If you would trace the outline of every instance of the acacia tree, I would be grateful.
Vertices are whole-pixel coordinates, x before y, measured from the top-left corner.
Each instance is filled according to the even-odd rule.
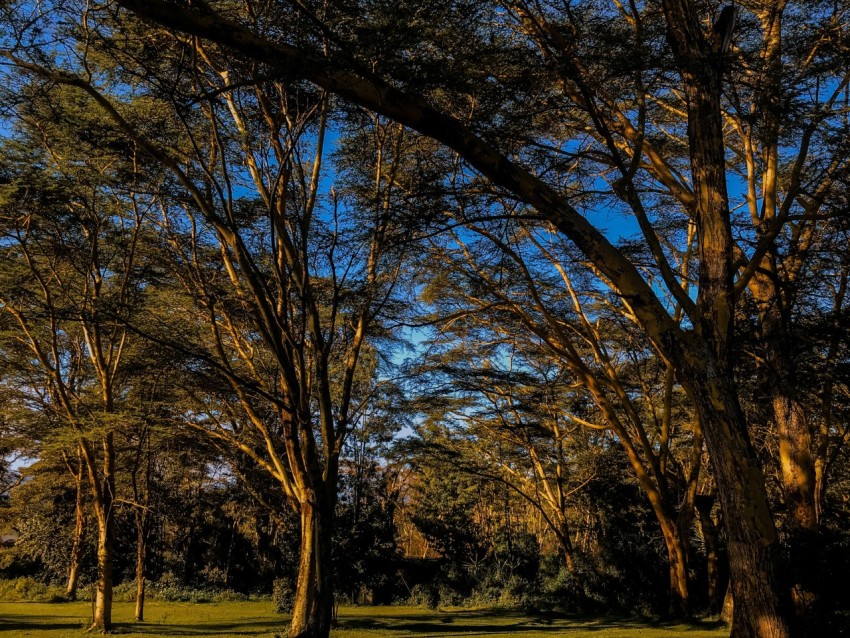
[[[778,573],[778,540],[757,458],[752,448],[734,384],[730,345],[736,301],[788,220],[780,215],[758,239],[754,251],[740,255],[742,266],[738,267],[727,190],[721,91],[730,32],[721,28],[712,30],[706,5],[680,0],[662,2],[667,49],[663,50],[656,30],[652,42],[661,56],[651,61],[664,64],[682,79],[682,114],[687,121],[688,210],[697,228],[696,258],[699,287],[695,303],[669,275],[655,230],[648,218],[634,205],[642,232],[658,263],[666,290],[681,304],[692,328],[682,329],[634,264],[573,206],[558,188],[522,166],[487,130],[486,110],[462,108],[464,94],[474,98],[465,104],[479,106],[473,92],[509,86],[486,67],[496,59],[486,56],[454,58],[451,64],[422,66],[420,72],[399,69],[408,43],[392,43],[380,51],[349,36],[352,15],[312,15],[307,5],[298,5],[311,19],[332,55],[322,55],[305,43],[288,40],[286,32],[269,35],[255,23],[244,23],[234,13],[225,18],[206,5],[199,9],[164,3],[123,0],[121,5],[170,27],[218,42],[250,58],[274,62],[269,69],[300,76],[355,103],[371,108],[446,144],[493,183],[536,208],[572,241],[624,302],[655,347],[671,362],[695,399],[718,480],[718,490],[730,538],[730,559],[737,602],[734,635],[785,636],[791,631],[782,611],[783,594]],[[568,69],[568,79],[552,86],[551,96],[573,107],[588,109],[589,101],[574,99],[605,65],[594,59],[595,68],[580,63],[591,57],[581,38],[588,30],[577,30],[570,8],[515,3],[506,16],[536,15],[537,27],[552,45],[549,58],[520,56],[527,72],[533,69],[542,77],[551,77],[551,70]],[[644,137],[646,110],[638,107],[639,127],[628,118],[617,128],[605,126],[613,146],[627,147],[635,161],[623,163],[625,195],[636,203],[632,179],[638,170],[671,174],[668,166]],[[655,7],[616,9],[598,14],[630,25],[641,39],[626,38],[630,46],[645,44],[642,17]],[[458,84],[451,72],[461,68],[488,79],[491,84]],[[482,27],[466,24],[468,41],[481,41]],[[785,2],[768,2],[763,6],[772,13],[785,8]],[[500,36],[491,32],[487,51],[499,47]],[[487,24],[511,27],[494,13]],[[823,12],[835,16],[835,3],[822,3]],[[590,112],[611,111],[609,103]],[[673,187],[683,184],[673,172]],[[428,91],[437,84],[443,94]],[[634,93],[628,92],[628,103],[634,103]],[[481,12],[497,7],[488,3]],[[428,57],[421,48],[416,55]]]
[[[111,627],[112,579],[114,542],[115,458],[114,432],[126,415],[122,414],[121,397],[126,387],[131,345],[124,321],[137,302],[141,263],[137,258],[146,208],[134,187],[132,158],[124,165],[112,154],[96,150],[117,142],[107,134],[97,137],[89,130],[83,141],[66,127],[70,118],[94,127],[101,125],[95,114],[88,120],[74,94],[56,94],[50,104],[37,98],[25,105],[18,118],[27,134],[17,150],[13,141],[5,148],[11,169],[2,209],[4,266],[0,304],[3,312],[11,317],[16,330],[3,336],[19,356],[18,367],[25,370],[29,383],[17,386],[24,402],[43,413],[53,429],[45,435],[74,445],[85,471],[98,530],[97,553],[98,576],[92,628],[106,633]],[[82,527],[78,510],[77,533]],[[38,85],[24,88],[36,93]]]
[[[158,52],[147,51],[147,37],[128,30],[122,40],[123,58],[110,60],[116,73],[136,77],[153,72],[143,106],[156,104],[178,138],[158,139],[148,134],[136,115],[124,116],[115,103],[85,78],[10,55],[20,69],[57,83],[77,87],[107,111],[123,134],[167,171],[187,197],[166,193],[160,197],[161,223],[174,273],[185,287],[186,315],[195,318],[181,344],[172,336],[165,343],[184,353],[188,344],[211,372],[205,392],[194,392],[196,416],[190,423],[249,457],[277,480],[286,498],[301,516],[301,553],[290,635],[328,635],[333,599],[330,553],[340,453],[352,421],[368,402],[377,362],[367,340],[378,326],[377,318],[392,299],[403,256],[396,232],[399,209],[394,195],[408,144],[402,127],[374,117],[366,124],[368,148],[373,155],[371,182],[353,187],[324,194],[324,164],[329,98],[298,84],[255,82],[253,66],[231,68],[224,52],[201,43],[165,37]],[[189,90],[199,98],[188,105],[174,99],[173,90]],[[90,31],[92,50],[103,43]],[[93,53],[81,65],[87,69],[96,61]],[[363,128],[362,116],[355,115],[355,127]]]
[[[292,4],[292,14],[273,13],[281,8],[222,5],[220,13],[209,6],[123,0],[119,4],[178,31],[217,42],[258,63],[264,77],[303,78],[354,103],[379,112],[445,144],[499,188],[534,207],[579,248],[591,266],[612,289],[657,350],[669,361],[695,400],[717,475],[719,497],[729,526],[731,567],[738,605],[733,634],[783,636],[790,631],[781,609],[782,592],[777,573],[778,540],[758,462],[750,442],[733,375],[734,308],[789,219],[780,214],[760,233],[752,232],[753,249],[742,249],[734,240],[727,188],[721,89],[731,33],[724,22],[714,29],[709,3],[667,0],[658,5],[586,2],[547,5],[542,3],[436,3],[421,15],[414,3],[395,3],[392,15],[371,4],[367,12],[349,3],[327,3],[318,15],[305,3]],[[658,278],[650,279],[634,260],[580,213],[567,188],[551,179],[545,167],[561,160],[578,130],[586,133],[589,117],[593,136],[602,143],[584,158],[600,156],[621,175],[611,183],[610,194],[625,202],[636,219],[654,261]],[[693,220],[696,230],[695,269],[699,285],[695,302],[671,273],[658,220],[643,198],[660,190],[662,195],[684,203],[678,211]],[[843,3],[821,2],[808,13],[822,34],[836,33],[830,19],[842,16]],[[685,145],[670,154],[663,148],[671,112]],[[783,1],[754,4],[772,16],[787,8]],[[593,35],[598,29],[622,44],[613,51]],[[681,307],[686,322],[678,323],[673,305],[657,295],[660,290]],[[745,60],[759,74],[771,70],[764,60]],[[441,27],[410,30],[404,20]],[[824,120],[803,115],[800,120],[819,127]],[[372,37],[380,30],[397,32],[397,37]],[[768,41],[756,27],[751,41]],[[819,45],[810,49],[816,60],[826,48]],[[814,101],[834,113],[828,99]],[[799,127],[790,138],[800,142]],[[645,178],[653,187],[639,188]]]
[[[314,106],[320,112],[311,165],[301,162],[305,141],[297,137],[297,129],[306,126],[297,113],[283,111],[280,117],[289,119],[288,136],[272,137],[270,165],[280,163],[280,172],[270,176],[255,168],[251,179],[260,199],[250,204],[233,200],[217,203],[229,212],[226,241],[220,228],[207,235],[199,228],[188,237],[179,232],[179,218],[169,211],[163,216],[177,261],[190,266],[181,273],[188,291],[200,302],[188,310],[211,336],[203,341],[215,370],[203,393],[193,392],[198,428],[219,442],[246,455],[278,482],[285,498],[301,517],[301,550],[290,631],[292,635],[326,635],[330,628],[333,598],[333,575],[330,563],[340,457],[348,432],[370,400],[377,362],[373,346],[366,341],[375,334],[379,315],[392,298],[400,265],[399,256],[387,243],[396,212],[390,205],[404,137],[399,129],[376,120],[369,129],[375,155],[373,183],[367,199],[347,198],[344,188],[324,199],[321,188],[326,101],[322,97]],[[243,110],[247,99],[229,98],[230,113],[237,128],[250,121],[273,125]],[[284,86],[266,88],[277,93],[271,100],[263,89],[256,89],[259,108],[288,102]],[[363,207],[344,220],[339,207]],[[262,244],[248,247],[251,235],[263,238]],[[220,131],[219,113],[209,115]],[[256,158],[257,147],[241,150]]]
[[[426,296],[444,319],[443,339],[450,336],[459,343],[448,354],[449,360],[471,360],[472,371],[493,369],[492,390],[514,415],[505,424],[509,432],[523,424],[514,402],[529,403],[513,397],[509,373],[498,366],[499,357],[511,362],[512,373],[518,380],[537,365],[562,371],[563,381],[548,388],[561,387],[562,396],[545,401],[550,416],[542,420],[552,428],[552,443],[559,445],[570,427],[609,430],[625,453],[661,527],[669,558],[671,607],[677,613],[690,614],[687,569],[690,530],[701,469],[702,431],[682,403],[688,402],[674,382],[674,369],[662,363],[599,289],[579,287],[567,245],[545,227],[535,228],[530,221],[521,220],[508,223],[504,232],[491,221],[471,224],[468,238],[453,233],[454,240],[434,251],[434,278]],[[458,376],[460,387],[474,391],[475,372]],[[575,386],[569,391],[560,385],[569,381]],[[568,408],[572,402],[582,408],[577,412]],[[488,395],[486,384],[477,390]],[[531,446],[532,462],[537,451]],[[580,399],[569,398],[576,391]]]
[[[420,434],[425,454],[437,452],[460,471],[481,478],[501,483],[535,509],[556,542],[577,594],[581,592],[581,576],[577,569],[576,552],[572,540],[571,518],[574,496],[593,477],[588,465],[580,464],[581,450],[575,430],[577,426],[560,412],[562,402],[577,400],[568,384],[548,377],[556,372],[535,370],[533,364],[520,365],[521,355],[504,355],[511,363],[503,369],[494,360],[501,355],[493,349],[489,356],[473,357],[469,353],[457,358],[457,364],[434,362],[431,374],[425,374],[432,388],[427,426]],[[448,388],[444,391],[436,380],[445,375]]]

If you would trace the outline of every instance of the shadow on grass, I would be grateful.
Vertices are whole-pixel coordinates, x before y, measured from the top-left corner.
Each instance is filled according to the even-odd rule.
[[[40,622],[36,621],[30,622],[0,621],[0,633],[16,631],[20,632],[53,631],[60,630],[71,631],[76,630],[83,631],[87,628],[78,622],[71,622],[63,623],[52,620],[51,621]]]
[[[674,629],[682,633],[711,629],[716,625],[705,623],[684,623],[678,620],[656,621],[632,617],[569,616],[554,614],[538,614],[502,609],[482,609],[484,610],[435,611],[430,614],[384,614],[373,616],[343,616],[339,621],[337,629],[367,631],[378,630],[420,635],[424,638],[431,636],[465,636],[575,631],[588,632],[616,629],[639,629],[643,628]]]
[[[220,634],[252,636],[277,631],[285,632],[287,623],[283,623],[279,621],[254,621],[247,620],[231,622],[207,622],[195,624],[177,623],[118,623],[114,628],[115,634],[130,633],[160,636],[213,636]]]
[[[679,621],[650,621],[642,618],[628,617],[572,616],[543,613],[532,613],[503,609],[459,610],[412,613],[378,613],[371,615],[362,607],[357,615],[342,614],[336,631],[376,631],[414,635],[420,638],[447,638],[451,636],[473,636],[534,633],[575,632],[587,633],[616,629],[666,628],[681,633],[715,628],[715,623],[696,623],[686,624]],[[288,618],[247,619],[190,623],[175,622],[115,623],[113,633],[159,636],[214,636],[220,634],[240,636],[254,636],[287,630]],[[7,614],[0,622],[0,632],[24,632],[37,636],[40,631],[62,630],[82,632],[85,628],[78,616],[62,616],[19,614]]]
[[[6,613],[0,621],[0,632],[13,631],[56,630],[81,630],[85,628],[78,616],[67,616],[39,615]]]
[[[112,633],[117,634],[136,634],[162,636],[209,636],[220,634],[254,636],[285,629],[287,622],[278,620],[253,620],[247,619],[230,622],[203,622],[195,624],[166,622],[162,623],[145,622],[141,623],[114,623]],[[86,624],[81,622],[78,616],[52,616],[21,614],[7,614],[0,621],[0,632],[24,632],[35,635],[39,632],[59,630],[85,632]]]

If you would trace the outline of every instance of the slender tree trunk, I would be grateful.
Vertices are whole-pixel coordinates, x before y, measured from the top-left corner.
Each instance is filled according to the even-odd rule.
[[[136,575],[136,601],[134,618],[138,622],[144,622],[144,614],[146,576],[145,572],[146,562],[148,523],[151,473],[150,432],[145,428],[141,433],[136,453],[136,460],[131,471],[131,480],[134,502],[134,517],[137,536],[135,577]],[[139,472],[144,462],[143,489],[139,487]]]
[[[701,496],[696,499],[696,506],[700,527],[705,545],[707,577],[707,596],[710,614],[717,614],[720,610],[719,574],[718,565],[719,557],[718,552],[719,548],[717,530],[711,515],[711,511],[715,498],[708,496]]]
[[[289,634],[289,638],[327,638],[330,632],[333,614],[333,584],[331,558],[332,508],[315,497],[315,492],[313,496],[301,503],[301,541],[298,577]]]
[[[103,478],[99,487],[100,501],[95,507],[98,521],[97,564],[97,582],[92,624],[90,629],[104,633],[110,632],[112,627],[113,567],[114,538],[115,534],[113,508],[114,482],[114,452],[113,435],[109,433],[103,438]]]
[[[137,537],[136,565],[135,569],[136,583],[135,620],[143,623],[144,619],[145,590],[146,584],[145,572],[146,554],[146,534],[145,515],[137,510],[135,514]]]
[[[734,601],[732,580],[730,580],[727,586],[721,610],[720,617],[721,623],[727,626],[731,626],[733,622],[734,610]]]
[[[671,597],[670,606],[671,615],[687,618],[691,615],[690,601],[687,578],[687,549],[683,542],[681,533],[677,526],[668,518],[657,513],[668,556],[670,592]]]
[[[74,474],[76,494],[75,505],[75,522],[74,533],[70,557],[69,573],[66,588],[66,595],[71,601],[76,599],[79,580],[85,529],[85,522],[84,499],[82,474],[83,470],[83,461],[80,457],[79,473]]]
[[[110,515],[108,520],[98,522],[97,570],[98,575],[93,620],[91,629],[106,633],[111,632],[112,622],[111,618],[113,591],[113,556],[114,524]]]

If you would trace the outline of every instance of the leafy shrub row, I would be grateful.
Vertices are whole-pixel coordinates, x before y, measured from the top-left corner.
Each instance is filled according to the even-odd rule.
[[[30,577],[21,577],[13,579],[0,580],[0,601],[13,602],[62,602],[67,600],[64,590],[61,586],[47,584]]]
[[[166,574],[158,581],[148,583],[146,587],[146,600],[177,602],[206,603],[244,601],[257,598],[226,589],[200,588],[186,587],[170,574]],[[13,579],[0,580],[0,601],[9,602],[64,602],[68,600],[63,587],[41,582],[31,577],[21,577]],[[136,594],[136,584],[134,580],[126,580],[113,589],[113,599],[118,602],[134,602]],[[78,598],[83,599],[89,597],[91,590],[90,586],[80,586]]]

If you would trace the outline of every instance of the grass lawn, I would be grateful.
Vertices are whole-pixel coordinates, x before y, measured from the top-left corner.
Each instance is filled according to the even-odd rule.
[[[597,638],[671,638],[682,635],[692,638],[719,638],[728,635],[728,631],[707,626],[655,623],[631,619],[573,619],[527,615],[519,612],[493,609],[457,609],[434,611],[411,607],[341,607],[339,627],[331,633],[338,638],[387,638],[417,636],[424,638],[443,638],[508,634],[520,635],[524,638],[554,638],[558,636]],[[139,624],[132,622],[133,603],[116,603],[113,612],[116,634],[143,637],[214,636],[220,638],[269,638],[285,629],[286,617],[273,612],[271,602],[197,603],[149,602],[146,607],[146,622]],[[44,638],[80,638],[89,618],[90,603],[0,603],[0,636]]]

